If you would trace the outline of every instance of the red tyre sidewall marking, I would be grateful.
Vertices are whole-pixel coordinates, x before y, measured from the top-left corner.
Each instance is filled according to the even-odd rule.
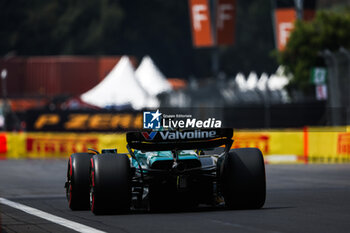
[[[69,171],[70,178],[69,191],[69,205],[71,208],[72,194],[72,168],[73,170],[72,165],[72,160],[70,156],[69,162],[70,166]]]
[[[70,184],[70,189],[69,193],[70,191],[69,198],[69,206],[71,206],[72,194],[72,188]]]
[[[94,194],[92,197],[92,206],[91,210],[94,211]]]
[[[92,179],[91,177],[92,181],[92,185],[94,188],[95,184],[94,169],[93,157],[92,159],[91,157],[91,166],[92,170],[91,173]],[[93,212],[94,208],[94,202],[95,196],[93,191],[92,193],[92,200],[91,209]]]
[[[69,160],[70,166],[70,175],[72,178],[72,160],[71,156]]]

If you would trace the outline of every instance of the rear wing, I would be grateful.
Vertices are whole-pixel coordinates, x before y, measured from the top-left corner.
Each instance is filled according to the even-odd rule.
[[[224,145],[228,148],[230,148],[233,142],[232,138],[233,136],[233,129],[225,128],[221,128],[217,129],[203,129],[187,130],[165,131],[154,131],[132,132],[128,132],[126,136],[128,147],[139,150],[146,151],[158,151],[175,150],[198,149],[203,149],[219,147]]]

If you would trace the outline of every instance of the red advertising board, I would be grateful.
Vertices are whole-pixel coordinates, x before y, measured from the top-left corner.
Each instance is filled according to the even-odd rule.
[[[217,0],[216,13],[216,39],[217,45],[230,45],[234,44],[235,23],[236,7],[236,0]]]
[[[275,6],[275,31],[276,43],[277,47],[280,51],[284,50],[291,33],[294,27],[294,23],[297,18],[297,11],[301,10],[299,18],[303,20],[308,21],[313,19],[315,15],[316,0],[308,0],[302,1],[302,5],[297,5],[295,0],[274,0],[273,2]]]
[[[277,46],[280,51],[284,50],[285,47],[292,31],[294,27],[294,23],[296,19],[296,12],[294,8],[278,8],[275,10],[276,28],[276,32]]]
[[[213,41],[211,24],[210,9],[208,2],[208,0],[189,0],[189,5],[191,21],[193,44],[196,47],[209,47],[214,45],[214,41]]]

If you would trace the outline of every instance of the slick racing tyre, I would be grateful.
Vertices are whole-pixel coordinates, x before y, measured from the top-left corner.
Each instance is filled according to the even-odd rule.
[[[131,177],[130,160],[125,154],[107,154],[94,155],[91,161],[90,183],[91,181],[90,198],[91,210],[95,215],[104,214],[124,213],[130,210],[131,202]]]
[[[263,156],[260,150],[256,148],[241,148],[231,150],[227,155],[222,165],[221,184],[221,190],[227,207],[231,209],[260,209],[265,203],[266,192],[265,169]]]
[[[67,181],[65,186],[66,188],[66,194],[68,201],[70,209],[75,210],[88,210],[90,206],[89,205],[90,201],[89,200],[89,188],[90,190],[89,174],[90,160],[93,154],[87,153],[76,153],[71,155],[68,162]]]

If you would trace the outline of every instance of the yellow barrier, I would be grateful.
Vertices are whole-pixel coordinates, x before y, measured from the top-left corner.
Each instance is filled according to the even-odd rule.
[[[26,143],[25,143],[27,135],[23,133],[8,133],[6,134],[7,140],[7,155],[6,153],[7,158],[11,159],[15,159],[26,158],[28,157],[26,153]]]
[[[315,163],[327,163],[350,162],[350,136],[349,127],[313,127],[309,129],[309,146],[308,157],[310,162]]]
[[[350,127],[311,127],[303,129],[291,129],[263,131],[261,130],[237,130],[233,138],[235,141],[232,148],[247,147],[257,147],[264,153],[266,162],[294,162],[327,163],[350,162]],[[88,148],[100,150],[106,148],[117,148],[119,152],[126,153],[126,145],[125,134],[77,133],[3,133],[0,143],[0,158],[16,159],[25,158],[66,158],[71,154],[77,152],[86,152]]]
[[[100,150],[106,148],[117,148],[119,153],[126,153],[128,152],[126,148],[126,141],[125,134],[102,134],[104,135],[99,135],[99,148]]]
[[[234,136],[235,142],[232,148],[243,147],[256,147],[260,149],[265,156],[265,161],[269,161],[266,158],[278,157],[277,162],[316,163],[335,163],[350,162],[350,126],[344,127],[307,127],[303,129],[288,129],[268,131],[256,130],[240,130],[236,131]],[[290,160],[285,159],[289,155]]]
[[[244,147],[256,147],[260,149],[264,154],[290,154],[303,155],[303,132],[299,130],[280,130],[278,131],[270,131],[272,132],[264,131],[239,131],[235,132],[234,136],[234,140],[233,148]]]
[[[292,163],[305,162],[304,147],[304,134],[302,130],[292,129],[286,130],[276,130],[272,131],[252,130],[239,130],[235,132],[234,136],[234,140],[233,148],[248,147],[254,147],[258,148],[262,151],[265,156],[265,162],[272,163]]]
[[[6,133],[7,141],[7,149],[6,158],[10,159],[31,158],[67,158],[70,154],[78,152],[87,152],[88,148],[100,150],[106,148],[117,148],[119,152],[123,153],[127,152],[126,146],[125,135],[123,134],[105,134],[87,133],[83,134],[73,133]]]

